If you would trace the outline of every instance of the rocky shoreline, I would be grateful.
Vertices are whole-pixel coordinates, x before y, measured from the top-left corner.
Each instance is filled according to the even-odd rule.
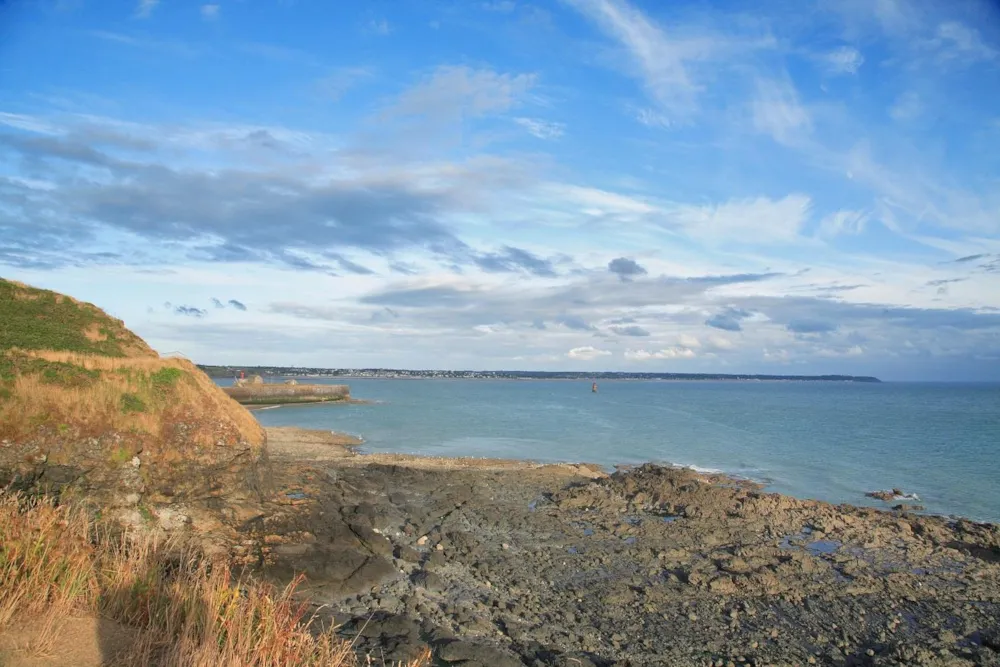
[[[597,466],[355,453],[351,438],[301,429],[269,429],[268,444],[275,490],[262,515],[247,523],[237,555],[277,582],[286,582],[301,571],[307,576],[305,590],[322,615],[356,641],[358,649],[391,660],[407,658],[430,645],[439,664],[484,665],[1000,665],[1000,529],[996,525],[802,500],[765,492],[751,483],[650,464],[608,475]]]

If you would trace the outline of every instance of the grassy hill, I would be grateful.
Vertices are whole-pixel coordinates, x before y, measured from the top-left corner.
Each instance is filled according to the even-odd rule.
[[[115,466],[140,453],[165,476],[171,462],[214,464],[230,451],[250,450],[253,459],[263,450],[265,434],[252,415],[230,398],[194,365],[185,359],[162,358],[121,322],[94,306],[54,292],[0,279],[0,440],[17,446],[0,449],[0,467],[16,453],[48,463],[88,468],[101,458]],[[151,482],[156,468],[151,464],[142,471]]]
[[[125,327],[123,322],[112,318],[92,304],[80,302],[68,296],[0,278],[0,352],[13,349],[28,350],[47,350],[116,357],[157,357],[156,353],[143,341]]]

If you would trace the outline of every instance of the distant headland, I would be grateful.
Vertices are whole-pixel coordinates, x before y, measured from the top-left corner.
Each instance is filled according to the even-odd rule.
[[[604,372],[538,371],[409,370],[399,369],[347,369],[270,366],[234,366],[198,365],[210,377],[230,378],[239,376],[242,371],[246,376],[259,375],[265,378],[305,377],[312,378],[380,378],[499,379],[524,380],[540,379],[551,380],[559,379],[572,380],[666,380],[689,381],[813,381],[879,383],[880,379],[870,376],[830,375],[720,374],[716,373],[665,373],[608,371]]]

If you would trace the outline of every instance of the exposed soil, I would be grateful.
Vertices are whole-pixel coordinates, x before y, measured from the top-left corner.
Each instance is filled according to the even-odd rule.
[[[82,615],[56,619],[53,625],[51,619],[26,619],[0,635],[0,664],[4,667],[98,667],[114,663],[114,656],[126,652],[136,639],[137,632],[114,621],[89,615]]]
[[[363,651],[392,660],[409,657],[428,644],[441,665],[1000,665],[1000,529],[993,525],[793,499],[727,478],[650,465],[606,475],[595,466],[534,464],[514,461],[356,454],[341,437],[298,429],[268,429],[276,492],[239,551],[278,582],[304,571],[307,592]]]

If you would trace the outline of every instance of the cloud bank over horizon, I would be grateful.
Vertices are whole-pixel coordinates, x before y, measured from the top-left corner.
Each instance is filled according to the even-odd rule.
[[[237,3],[83,2],[0,5],[4,36],[0,48],[0,195],[0,275],[69,293],[106,308],[160,349],[181,351],[200,362],[348,367],[456,368],[875,375],[890,379],[1000,380],[1000,19],[1000,9],[986,0],[948,4],[911,0],[766,3],[751,16],[737,2],[660,4],[635,0],[555,0],[501,3],[402,2],[381,9],[264,1],[254,12]]]

